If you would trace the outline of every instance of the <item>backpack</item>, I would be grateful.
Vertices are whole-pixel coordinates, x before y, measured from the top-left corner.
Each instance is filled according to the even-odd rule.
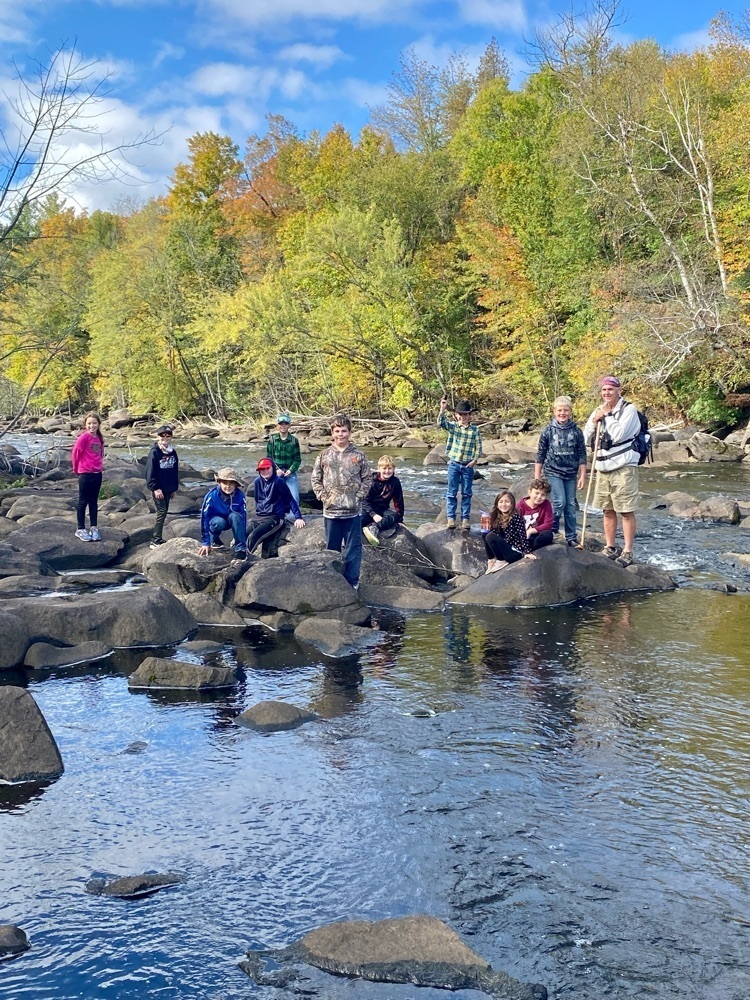
[[[652,436],[649,430],[649,426],[648,419],[642,411],[636,409],[640,422],[640,431],[632,440],[632,449],[638,453],[639,457],[638,466],[648,462],[653,462],[653,451]]]

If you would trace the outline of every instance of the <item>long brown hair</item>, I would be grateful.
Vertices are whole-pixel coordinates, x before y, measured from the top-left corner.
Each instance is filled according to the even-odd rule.
[[[516,500],[514,494],[507,490],[502,490],[496,495],[490,515],[490,526],[492,530],[506,529],[516,508]],[[510,512],[506,513],[501,512],[498,508],[498,501],[504,497],[509,497],[512,503],[512,508]]]
[[[99,439],[103,454],[104,448],[104,439],[101,430],[102,417],[95,411],[89,411],[82,417],[82,425],[85,432],[86,430],[86,422],[90,416],[97,420],[98,424],[96,435]]]

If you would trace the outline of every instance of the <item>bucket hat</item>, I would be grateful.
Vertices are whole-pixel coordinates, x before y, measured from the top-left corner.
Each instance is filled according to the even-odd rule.
[[[215,479],[217,482],[222,481],[234,481],[240,488],[243,484],[242,481],[234,469],[230,467],[224,467],[215,474]]]

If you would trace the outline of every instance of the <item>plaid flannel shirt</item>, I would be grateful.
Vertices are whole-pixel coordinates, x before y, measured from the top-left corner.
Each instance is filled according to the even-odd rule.
[[[482,444],[480,431],[478,427],[471,423],[464,427],[460,422],[451,420],[443,412],[439,414],[437,422],[440,427],[448,431],[448,438],[445,452],[447,459],[465,464],[480,457]]]
[[[267,457],[272,459],[278,468],[287,469],[293,473],[297,471],[301,464],[301,453],[298,439],[292,434],[288,434],[285,441],[279,433],[272,433],[269,438],[267,444]]]

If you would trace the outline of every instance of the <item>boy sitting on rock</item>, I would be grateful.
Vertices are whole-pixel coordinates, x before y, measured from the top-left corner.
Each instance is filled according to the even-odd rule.
[[[274,554],[267,544],[281,529],[287,514],[293,514],[295,528],[299,529],[305,526],[298,503],[284,478],[279,475],[274,461],[269,458],[262,458],[257,465],[258,474],[253,485],[255,505],[255,515],[248,523],[247,551],[250,555],[261,544],[264,558]]]
[[[383,455],[378,460],[377,472],[373,474],[373,481],[368,494],[362,504],[362,521],[363,533],[372,546],[380,546],[379,532],[395,526],[403,521],[404,509],[403,491],[400,480],[395,475],[395,461],[390,455]],[[389,509],[392,501],[394,510]]]
[[[526,534],[532,552],[542,547],[552,544],[554,536],[553,531],[554,515],[551,503],[548,498],[551,488],[549,482],[543,478],[536,478],[531,481],[528,496],[520,500],[517,507],[518,512],[523,516],[526,527]]]
[[[242,483],[234,469],[226,467],[219,470],[215,477],[218,485],[207,493],[204,499],[201,511],[201,542],[200,555],[208,555],[212,548],[224,547],[220,534],[230,528],[233,532],[235,557],[242,559],[246,554],[246,499],[241,487]]]

